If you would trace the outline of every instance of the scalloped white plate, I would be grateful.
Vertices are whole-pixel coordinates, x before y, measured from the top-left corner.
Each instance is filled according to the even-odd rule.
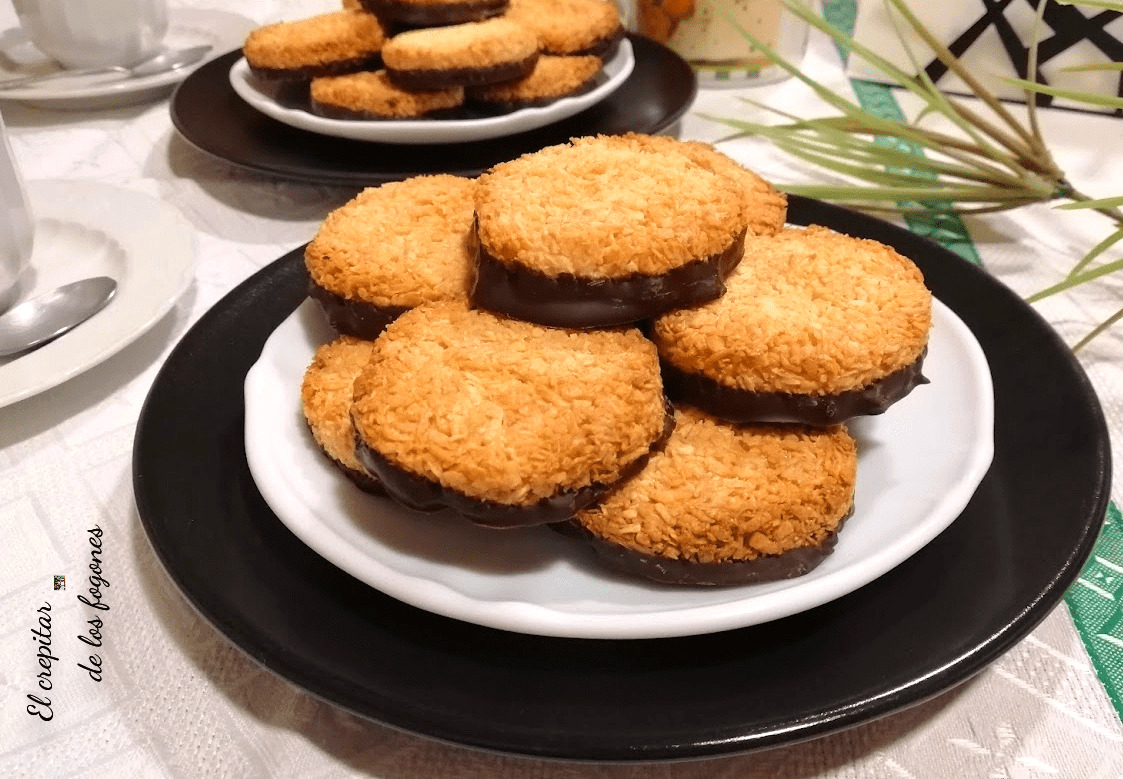
[[[545,527],[498,531],[477,526],[449,512],[422,515],[360,491],[344,478],[315,446],[303,420],[299,396],[301,379],[317,345],[333,337],[316,305],[307,301],[274,331],[245,381],[247,459],[255,482],[274,514],[309,547],[354,577],[401,601],[448,617],[510,631],[564,637],[624,639],[693,635],[752,625],[794,614],[843,596],[882,575],[926,545],[959,516],[987,470],[993,456],[993,392],[987,360],[972,333],[952,311],[937,301],[924,374],[931,380],[881,415],[850,423],[860,449],[855,515],[845,525],[834,553],[808,575],[786,581],[721,588],[687,587],[649,583],[606,570],[584,546]]]
[[[262,113],[287,125],[324,135],[357,140],[396,144],[436,144],[475,141],[507,136],[544,126],[572,116],[606,98],[622,85],[635,67],[635,59],[630,41],[624,38],[615,53],[604,65],[606,80],[587,93],[558,100],[544,107],[528,108],[497,116],[470,120],[391,120],[383,121],[339,120],[320,117],[301,109],[282,106],[260,90],[244,58],[240,58],[231,66],[229,77],[233,89],[248,104]]]
[[[242,45],[244,38],[258,24],[247,17],[215,9],[171,8],[169,12],[169,27],[163,42],[165,47],[175,49],[201,45],[211,45],[212,49],[205,58],[190,66],[173,71],[140,78],[124,79],[102,75],[46,82],[42,84],[0,91],[0,100],[10,100],[48,108],[93,109],[125,106],[156,100],[170,93],[179,82],[201,65]],[[20,28],[12,28],[0,34],[0,79],[54,72],[60,69],[56,63],[34,47]]]
[[[104,309],[74,329],[38,349],[24,355],[0,359],[0,408],[60,384],[114,355],[146,332],[169,310],[194,278],[196,249],[194,229],[174,207],[143,193],[103,183],[87,181],[38,180],[26,183],[35,226],[34,245],[29,269],[21,278],[21,300],[86,276],[107,275],[119,282],[115,296]]]

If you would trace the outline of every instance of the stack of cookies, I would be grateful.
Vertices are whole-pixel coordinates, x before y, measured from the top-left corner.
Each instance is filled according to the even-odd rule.
[[[315,114],[341,120],[445,118],[501,113],[532,106],[540,106],[590,90],[600,81],[605,59],[611,57],[625,32],[618,12],[611,0],[345,0],[343,9],[303,19],[266,25],[250,32],[242,47],[249,69],[268,92],[286,103],[304,103]]]
[[[449,508],[482,525],[505,528],[548,523],[594,549],[599,558],[618,570],[674,584],[732,584],[801,576],[829,554],[853,505],[858,446],[844,424],[856,416],[882,413],[918,385],[931,322],[931,296],[916,265],[889,247],[819,227],[786,227],[786,199],[769,184],[708,145],[634,134],[576,139],[497,165],[476,179],[426,175],[366,190],[327,218],[304,253],[312,292],[340,337],[318,350],[301,387],[304,412],[316,443],[359,485],[421,512]]]

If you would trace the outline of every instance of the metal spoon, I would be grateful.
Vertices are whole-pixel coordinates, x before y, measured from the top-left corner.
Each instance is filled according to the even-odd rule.
[[[102,309],[114,296],[117,285],[113,279],[106,277],[93,277],[64,285],[20,304],[0,316],[0,357],[12,355],[38,347],[72,329]]]
[[[71,70],[61,70],[45,74],[26,76],[0,81],[0,90],[37,85],[42,82],[61,78],[87,76],[103,74],[119,74],[124,78],[140,78],[160,74],[191,65],[201,59],[211,50],[211,46],[205,45],[190,48],[165,51],[132,67],[112,66]]]

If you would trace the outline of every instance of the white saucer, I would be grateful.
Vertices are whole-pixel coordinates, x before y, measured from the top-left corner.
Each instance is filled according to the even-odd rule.
[[[57,286],[89,276],[106,275],[118,280],[117,292],[107,307],[83,324],[37,350],[22,356],[0,359],[0,408],[55,386],[100,363],[128,345],[158,322],[191,283],[196,259],[195,230],[175,208],[146,194],[97,182],[44,180],[26,183],[36,224],[31,266],[34,281],[21,290],[22,300]]]
[[[622,85],[635,67],[635,59],[630,41],[624,38],[612,58],[605,63],[604,72],[607,79],[587,93],[558,100],[546,106],[523,109],[498,116],[467,120],[339,120],[320,117],[299,108],[285,107],[260,90],[244,58],[238,59],[231,67],[229,75],[231,86],[244,101],[262,113],[287,125],[323,135],[359,140],[395,144],[433,144],[467,142],[507,136],[544,126],[572,116],[606,98]]]
[[[313,443],[300,409],[300,382],[316,346],[332,337],[317,306],[308,301],[274,331],[245,381],[245,444],[251,474],[270,508],[297,537],[319,554],[354,577],[399,600],[448,617],[510,631],[564,637],[626,639],[693,635],[752,625],[795,614],[850,593],[893,568],[927,544],[958,517],[988,469],[993,453],[993,392],[987,361],[974,336],[956,315],[937,301],[924,374],[931,380],[881,415],[848,424],[859,443],[859,465],[855,512],[841,531],[836,549],[816,570],[796,579],[744,586],[708,588],[660,585],[608,572],[580,543],[546,528],[492,531],[448,513],[422,515],[361,492],[342,476]]]
[[[201,45],[211,45],[212,49],[204,59],[194,65],[170,72],[141,78],[123,80],[118,77],[102,75],[46,82],[39,85],[0,91],[0,99],[51,108],[83,109],[116,107],[154,101],[170,93],[176,85],[195,69],[206,62],[241,46],[248,32],[259,25],[244,16],[219,10],[205,9],[169,8],[169,28],[163,43],[165,47],[175,49]],[[16,28],[4,31],[0,36],[0,79],[55,72],[60,69],[56,63],[37,50],[27,39],[22,30]]]

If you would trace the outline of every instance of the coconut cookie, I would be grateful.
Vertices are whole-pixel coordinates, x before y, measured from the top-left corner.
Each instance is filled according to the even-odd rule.
[[[356,457],[354,432],[350,419],[353,382],[369,360],[373,344],[369,341],[343,336],[318,348],[304,375],[301,388],[302,411],[316,444],[344,474],[363,490],[377,494],[384,494],[380,482],[364,468]]]
[[[852,511],[857,467],[856,443],[843,426],[817,428],[795,425],[734,425],[682,406],[676,412],[676,427],[663,450],[652,455],[643,471],[592,508],[579,512],[573,524],[577,534],[590,542],[601,557],[620,570],[665,583],[727,585],[797,577],[811,571],[834,549],[840,525]]]
[[[523,108],[548,105],[562,98],[579,95],[593,88],[602,69],[602,61],[596,56],[563,56],[541,55],[531,73],[525,78],[491,85],[469,88],[467,97],[472,103],[480,104],[497,111],[511,111]]]
[[[730,179],[737,187],[745,209],[750,235],[772,235],[784,227],[787,213],[787,197],[765,179],[756,173],[744,167],[709,143],[695,141],[682,141],[669,136],[657,136],[634,133],[629,133],[619,136],[613,136],[613,142],[632,145],[657,152],[681,154],[707,170]]]
[[[480,177],[476,209],[480,251],[471,299],[475,305],[511,316],[548,325],[575,327],[612,326],[640,320],[674,309],[713,300],[724,292],[723,279],[741,259],[747,225],[739,196],[730,180],[705,169],[679,154],[654,152],[601,138],[550,147],[496,166]]]
[[[339,332],[373,340],[399,314],[424,302],[466,299],[475,247],[472,227],[475,180],[444,174],[415,177],[366,189],[349,202],[329,214],[305,250],[305,263],[310,279],[309,294],[321,304],[332,326]]]
[[[406,31],[392,37],[383,48],[382,57],[390,79],[404,89],[428,90],[482,85],[522,78],[530,74],[539,55],[538,41],[533,33],[521,25],[502,17],[484,21]]]
[[[511,0],[506,17],[526,26],[538,36],[543,52],[556,55],[592,55],[608,58],[624,35],[624,27],[616,5],[609,0]]]
[[[369,11],[382,17],[406,25],[420,27],[447,26],[473,21],[479,21],[502,14],[508,9],[508,0],[360,0],[361,4]]]
[[[380,53],[387,36],[381,22],[373,15],[362,11],[341,10],[298,20],[274,23],[252,30],[243,43],[243,54],[252,73],[266,82],[308,82],[314,77],[352,72],[377,67],[380,61]]]
[[[507,527],[565,521],[642,467],[652,449],[667,437],[674,422],[663,395],[657,355],[652,344],[636,329],[586,332],[549,328],[469,309],[465,303],[439,303],[416,307],[393,322],[376,341],[370,362],[355,382],[352,415],[360,462],[379,477],[390,495],[411,508],[426,510],[450,507],[482,525]]]
[[[384,70],[315,78],[310,85],[310,106],[314,114],[328,118],[350,120],[407,119],[433,118],[462,107],[465,99],[464,88],[454,88],[422,91],[402,89],[389,80]]]
[[[669,395],[732,421],[799,422],[826,426],[860,415],[879,414],[927,380],[920,374],[932,319],[932,297],[917,266],[891,248],[873,240],[853,238],[822,227],[809,227],[751,239],[745,251],[753,260],[743,262],[727,281],[728,289],[723,298],[695,309],[672,312],[655,320],[651,334],[660,351]]]

